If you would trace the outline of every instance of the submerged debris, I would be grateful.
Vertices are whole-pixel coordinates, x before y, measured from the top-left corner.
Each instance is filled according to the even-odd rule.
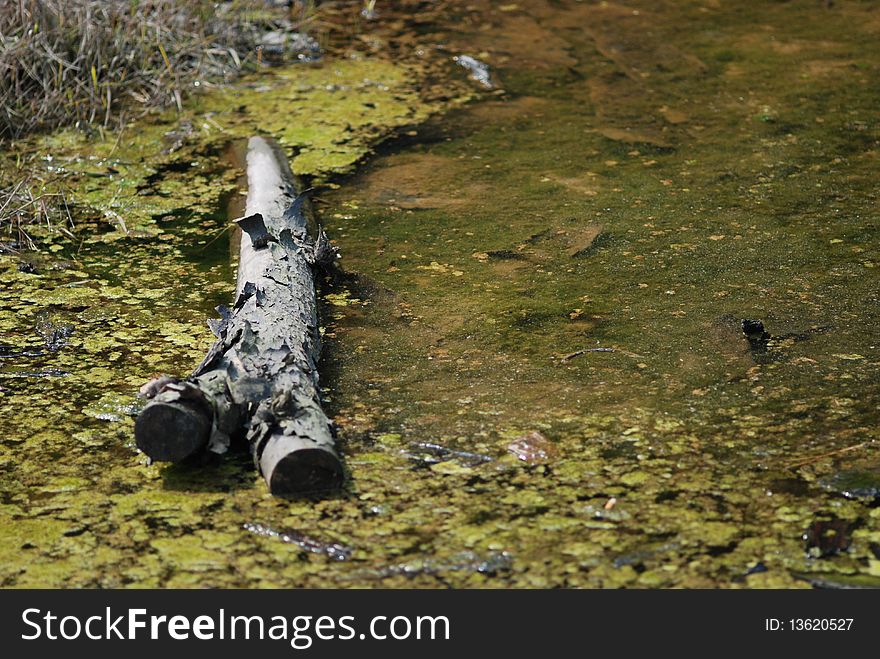
[[[849,499],[865,500],[871,503],[880,503],[880,469],[876,470],[851,470],[840,472],[828,478],[821,480],[820,483],[825,489],[836,492]]]
[[[880,588],[880,577],[863,574],[856,574],[852,575],[835,573],[820,574],[812,573],[807,574],[801,573],[793,573],[794,578],[799,580],[808,582],[812,587],[820,589],[831,589],[835,590],[846,589],[876,589]]]
[[[447,572],[469,571],[489,576],[493,576],[499,572],[510,570],[512,566],[512,557],[507,551],[492,552],[482,557],[471,551],[466,551],[454,555],[445,560],[432,558],[413,561],[380,569],[377,576],[384,577],[399,575],[410,577],[422,575],[440,575]]]
[[[70,372],[55,368],[48,368],[38,371],[26,371],[6,372],[0,373],[0,378],[16,378],[25,379],[38,378],[61,377],[66,377],[70,375]]]
[[[68,344],[68,338],[73,334],[74,330],[73,326],[68,324],[59,322],[45,313],[39,317],[36,327],[37,332],[42,336],[46,347],[50,352],[56,352]]]
[[[258,536],[270,538],[276,538],[282,542],[295,545],[301,549],[311,553],[322,554],[333,560],[340,561],[348,560],[353,553],[353,549],[339,543],[321,541],[294,530],[278,531],[258,523],[245,523],[241,527]]]
[[[360,13],[361,16],[368,20],[375,20],[379,15],[375,8],[376,0],[368,0],[363,8]]]
[[[453,449],[432,442],[413,442],[405,455],[423,465],[429,465],[454,459],[466,466],[470,467],[492,461],[491,456],[465,451]]]
[[[41,356],[45,353],[41,350],[37,350],[25,348],[21,348],[14,346],[0,343],[0,359]]]
[[[556,454],[556,446],[546,437],[538,431],[533,431],[516,439],[506,446],[507,450],[517,457],[520,460],[529,463],[536,463],[545,462]]]
[[[468,55],[459,55],[452,58],[455,62],[469,71],[471,79],[477,82],[483,86],[490,89],[494,87],[494,83],[492,82],[488,65]]]
[[[257,48],[261,54],[262,60],[272,64],[281,64],[288,60],[293,59],[303,62],[312,62],[320,60],[323,54],[319,44],[315,39],[303,33],[280,30],[273,30],[263,34],[259,41]]]
[[[818,558],[833,556],[847,550],[852,542],[852,532],[857,525],[855,522],[834,517],[830,519],[819,519],[810,524],[803,536],[806,543],[806,550],[811,557]]]

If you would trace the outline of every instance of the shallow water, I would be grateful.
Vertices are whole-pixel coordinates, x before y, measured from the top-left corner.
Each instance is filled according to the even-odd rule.
[[[243,453],[206,466],[149,467],[132,449],[131,394],[153,371],[183,373],[197,363],[211,339],[202,321],[233,289],[223,211],[236,175],[222,166],[215,142],[200,136],[193,147],[211,195],[160,220],[146,212],[144,236],[59,248],[69,265],[26,276],[6,257],[2,327],[9,356],[0,362],[2,397],[0,576],[6,586],[633,586],[738,587],[880,584],[880,480],[878,432],[877,122],[880,13],[870,3],[761,2],[593,3],[536,1],[528,4],[440,6],[401,25],[390,16],[367,29],[404,60],[420,50],[472,56],[489,65],[493,90],[473,81],[483,100],[425,121],[431,109],[404,95],[419,75],[394,77],[404,101],[370,128],[411,124],[353,175],[337,176],[367,148],[303,160],[301,171],[340,186],[318,191],[321,219],[342,253],[343,274],[323,287],[324,377],[330,413],[339,425],[350,480],[344,494],[316,503],[271,499]],[[185,193],[194,173],[191,167],[141,195],[147,206]],[[740,329],[741,319],[762,319],[770,339],[748,341]],[[286,132],[290,148],[313,139],[314,132]],[[451,62],[445,74],[458,85],[468,72]],[[279,109],[253,109],[254,122]]]

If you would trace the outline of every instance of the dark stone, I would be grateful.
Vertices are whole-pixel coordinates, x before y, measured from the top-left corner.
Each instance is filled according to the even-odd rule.
[[[836,517],[826,519],[819,519],[812,522],[803,535],[806,545],[807,552],[813,557],[822,558],[833,556],[845,551],[849,548],[852,539],[851,535],[857,524],[851,521],[841,519]]]
[[[759,338],[769,338],[769,334],[766,333],[763,323],[760,320],[744,319],[741,322],[742,326],[742,330],[746,337],[750,339]]]
[[[761,354],[766,352],[768,343],[771,337],[769,333],[765,331],[763,323],[759,320],[743,319],[741,325],[743,333],[746,338],[753,353]]]

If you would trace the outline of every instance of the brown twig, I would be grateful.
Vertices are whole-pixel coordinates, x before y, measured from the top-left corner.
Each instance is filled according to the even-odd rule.
[[[611,353],[616,351],[612,348],[605,348],[599,347],[597,348],[581,349],[558,358],[560,362],[564,362],[587,353],[595,352],[604,353]]]
[[[826,458],[860,449],[868,445],[873,444],[873,440],[869,440],[861,443],[838,449],[831,451],[806,459],[791,464],[788,468],[795,469],[817,462]]]

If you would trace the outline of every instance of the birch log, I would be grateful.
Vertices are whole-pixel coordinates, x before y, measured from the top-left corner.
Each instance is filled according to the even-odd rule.
[[[237,221],[242,231],[235,303],[231,310],[220,306],[221,319],[209,322],[217,339],[200,366],[185,380],[163,376],[142,387],[142,393],[149,401],[137,419],[135,431],[138,447],[155,460],[179,461],[204,450],[225,453],[232,435],[244,428],[257,468],[275,495],[334,489],[342,483],[343,473],[330,423],[320,406],[317,363],[320,351],[316,298],[312,270],[315,265],[334,257],[333,251],[320,229],[312,240],[303,195],[298,196],[287,160],[276,145],[258,136],[248,141],[247,158],[248,195],[245,216]]]

